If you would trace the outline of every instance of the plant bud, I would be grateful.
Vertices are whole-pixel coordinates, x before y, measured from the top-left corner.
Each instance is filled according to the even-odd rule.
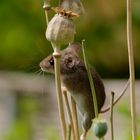
[[[107,124],[105,120],[103,119],[104,120],[98,119],[94,121],[93,127],[93,131],[95,135],[99,138],[100,138],[104,137],[107,132]]]
[[[73,22],[73,20],[68,17],[57,14],[51,19],[51,20],[48,25],[46,33],[46,38],[51,42],[54,44],[57,44],[58,46],[63,45],[65,45],[69,43],[73,42],[75,33],[75,26]]]

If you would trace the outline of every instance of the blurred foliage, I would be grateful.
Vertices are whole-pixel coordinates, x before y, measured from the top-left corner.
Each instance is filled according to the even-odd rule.
[[[46,140],[60,140],[60,136],[58,135],[59,133],[54,127],[50,126],[48,126],[45,130],[45,136]]]
[[[13,122],[13,124],[6,133],[3,139],[6,140],[31,140],[33,136],[34,124],[32,123],[35,123],[35,113],[39,108],[38,100],[32,97],[28,97],[28,98],[24,96],[18,96],[17,101],[17,112],[15,122]]]
[[[14,126],[11,128],[9,132],[8,131],[4,139],[5,140],[20,140],[18,139],[23,140],[30,140],[32,135],[32,131],[31,130],[30,125],[26,125],[29,123],[27,121],[23,119],[24,120],[19,120],[15,122]]]
[[[40,131],[41,131],[41,135],[39,135],[47,140],[60,140],[60,134],[57,129],[53,126],[47,125],[40,130],[41,126],[42,128],[41,124],[38,124],[39,118],[38,118],[40,114],[43,115],[39,117],[43,118],[44,117],[43,114],[46,110],[44,108],[44,102],[43,104],[41,103],[45,101],[43,100],[41,100],[45,97],[33,96],[35,97],[31,96],[19,95],[18,93],[17,98],[17,107],[16,111],[15,120],[9,129],[7,130],[2,139],[5,140],[32,140],[37,139],[36,136],[37,131]],[[45,102],[45,103],[47,106],[48,104]],[[40,137],[39,139],[41,139]]]
[[[123,119],[126,123],[127,122],[129,123],[125,126],[124,127],[125,131],[124,132],[124,136],[123,140],[132,140],[131,129],[130,125],[131,127],[131,120],[130,122],[131,118],[131,115],[130,108],[128,108],[128,103],[129,105],[128,101],[126,102],[124,102],[117,107],[118,108],[114,110],[116,111],[120,114],[118,115],[121,115],[122,121]],[[137,119],[136,117],[137,121],[137,126],[138,140],[140,140],[140,115],[137,111]]]
[[[126,33],[126,16],[125,1],[120,0],[116,1],[106,0],[90,0],[86,1],[83,1],[86,10],[86,14],[79,19],[75,20],[77,28],[76,41],[86,40],[87,48],[91,64],[101,73],[102,77],[111,78],[124,78],[128,77],[128,58],[127,54]],[[45,36],[46,24],[45,18],[44,11],[42,7],[44,1],[24,0],[15,0],[9,1],[1,0],[0,3],[0,63],[0,69],[5,70],[9,70],[34,71],[37,69],[39,69],[38,64],[40,60],[52,52],[51,44],[46,40]],[[140,38],[139,40],[140,32],[140,27],[139,29],[140,21],[140,0],[135,0],[133,3],[133,35],[135,56],[136,72],[136,76],[140,77],[138,73],[140,69],[140,46]],[[52,6],[56,6],[57,0],[52,1]],[[50,12],[50,18],[54,13],[55,12]]]

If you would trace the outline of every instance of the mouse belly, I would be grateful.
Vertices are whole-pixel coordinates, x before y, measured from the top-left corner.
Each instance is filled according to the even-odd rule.
[[[85,96],[85,95],[78,93],[80,94],[76,93],[78,94],[71,93],[71,94],[75,101],[80,112],[82,116],[82,126],[86,132],[89,130],[92,124],[92,119],[95,117],[94,112],[94,108],[92,98],[89,98],[89,96]]]
[[[94,115],[94,108],[93,104],[92,97],[85,95],[86,94],[76,93],[70,92],[71,96],[73,97],[75,101],[82,116],[85,114],[92,114],[93,117]]]

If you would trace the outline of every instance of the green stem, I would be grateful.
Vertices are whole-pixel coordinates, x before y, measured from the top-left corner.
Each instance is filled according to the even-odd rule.
[[[57,49],[58,47],[55,47],[53,43],[52,46],[53,44],[53,48],[56,48],[54,51],[53,56],[54,56],[55,70],[55,77],[56,89],[58,104],[59,113],[61,125],[63,133],[63,140],[66,140],[66,127],[65,114],[64,112],[63,101],[61,87],[60,71],[60,60],[61,54],[60,56],[60,51],[61,50]]]
[[[111,140],[114,140],[114,133],[113,120],[113,108],[114,96],[114,92],[111,92],[111,97],[110,110],[110,121],[111,135]]]
[[[93,98],[94,108],[95,112],[95,116],[97,119],[98,115],[98,111],[97,100],[95,90],[94,84],[91,72],[89,66],[89,64],[87,58],[84,44],[84,39],[82,42],[82,48],[84,60],[87,71],[87,72],[89,79],[91,90]]]
[[[137,133],[136,118],[136,112],[135,97],[135,79],[134,64],[133,48],[132,35],[132,7],[131,7],[132,5],[131,0],[127,0],[127,41],[128,51],[129,63],[130,79],[130,98],[131,108],[131,112],[132,128],[132,139],[135,140],[137,139]]]

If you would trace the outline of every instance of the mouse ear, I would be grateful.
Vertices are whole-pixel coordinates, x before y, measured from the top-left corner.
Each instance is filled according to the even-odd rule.
[[[65,67],[66,68],[70,70],[74,70],[73,69],[77,64],[78,66],[79,61],[80,60],[78,60],[74,57],[72,56],[74,55],[66,55],[64,59],[64,63]]]
[[[81,50],[81,44],[77,42],[76,42],[69,44],[69,45],[67,49],[70,49],[68,50],[75,52],[78,56],[80,54]]]

